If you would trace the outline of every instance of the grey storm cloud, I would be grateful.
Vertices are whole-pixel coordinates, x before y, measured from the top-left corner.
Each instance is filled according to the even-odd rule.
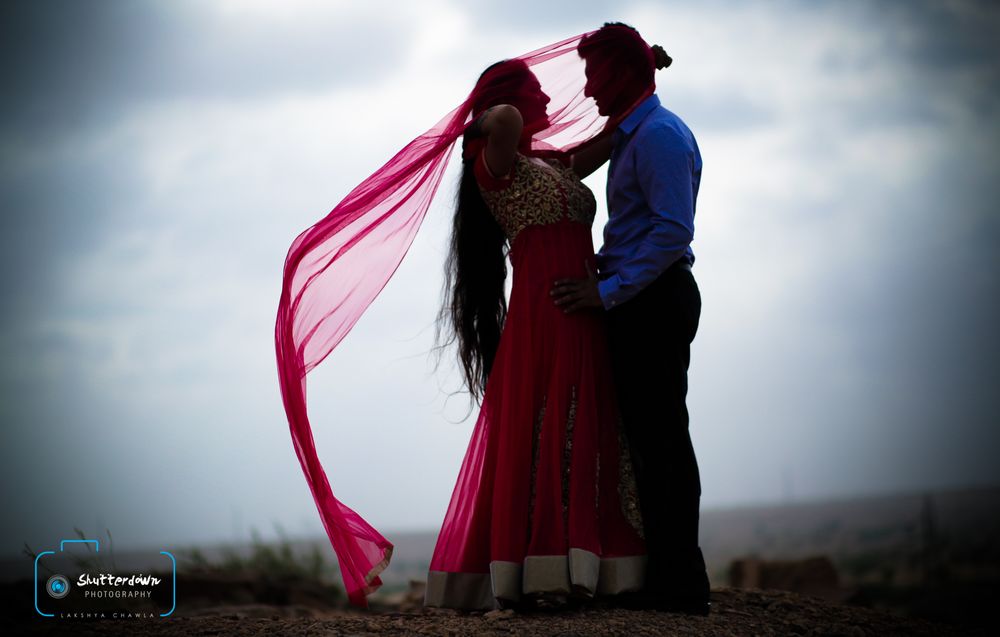
[[[140,102],[177,98],[252,99],[282,93],[317,93],[345,84],[377,83],[411,44],[406,25],[393,21],[354,23],[350,11],[340,20],[334,11],[320,19],[290,23],[223,14],[211,5],[192,1],[164,2],[126,2],[107,0],[88,2],[36,2],[16,0],[0,7],[0,71],[3,75],[5,98],[3,128],[5,137],[30,134],[32,141],[57,138],[70,129],[92,123],[104,123]]]
[[[281,263],[291,238],[346,193],[357,165],[377,167],[386,120],[355,126],[324,120],[327,108],[364,105],[372,94],[408,109],[426,99],[385,84],[396,67],[447,37],[376,8],[371,15],[323,2],[309,8],[322,14],[274,19],[200,2],[19,2],[0,5],[0,284],[5,306],[0,322],[0,412],[5,430],[0,475],[11,521],[3,540],[8,546],[99,517],[138,542],[227,536],[230,510],[242,509],[253,524],[280,515],[322,533],[287,436],[274,370],[272,330]],[[707,500],[717,503],[767,500],[786,474],[807,497],[1000,480],[997,382],[1000,377],[1000,218],[999,214],[1000,53],[997,8],[987,2],[769,3],[626,4],[608,16],[605,2],[448,5],[444,0],[426,9],[433,27],[437,9],[452,9],[471,43],[479,33],[498,39],[536,33],[540,44],[631,15],[658,15],[665,23],[636,27],[675,34],[682,51],[659,85],[665,103],[692,124],[706,157],[695,248],[705,305],[692,368],[691,405]],[[436,390],[421,357],[437,305],[450,193],[446,183],[400,272],[337,351],[309,378],[317,441],[337,491],[392,524],[434,525],[453,484],[464,430],[425,408]],[[391,488],[357,477],[358,440],[379,426],[378,471],[418,466],[422,477]],[[494,59],[456,61],[454,52],[421,69],[429,83],[448,64],[471,77]],[[718,75],[699,83],[702,62]],[[63,483],[50,467],[81,478]]]
[[[285,94],[316,94],[338,86],[375,84],[411,44],[405,26],[393,21],[353,23],[349,11],[342,20],[332,13],[318,20],[290,23],[225,15],[210,5],[197,2],[126,2],[107,0],[88,2],[35,2],[20,0],[0,5],[0,75],[4,83],[0,122],[0,249],[0,273],[11,309],[1,321],[24,320],[41,312],[43,299],[62,263],[71,262],[101,235],[122,221],[108,202],[140,200],[145,185],[129,156],[91,155],[84,161],[70,150],[87,145],[98,147],[108,128],[139,109],[167,100],[213,100],[245,101]]]

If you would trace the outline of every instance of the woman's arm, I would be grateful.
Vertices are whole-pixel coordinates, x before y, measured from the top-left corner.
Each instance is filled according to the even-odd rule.
[[[484,158],[488,169],[495,176],[501,178],[509,173],[515,162],[521,134],[523,127],[523,121],[520,111],[512,105],[504,104],[492,107],[484,112],[479,127],[482,132],[487,138]]]
[[[610,157],[613,145],[613,137],[610,132],[606,132],[600,137],[585,148],[573,154],[571,158],[571,167],[581,179],[591,174],[607,161]]]

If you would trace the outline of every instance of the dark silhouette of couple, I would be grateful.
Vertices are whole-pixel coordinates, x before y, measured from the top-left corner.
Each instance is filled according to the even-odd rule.
[[[469,388],[482,392],[481,444],[474,439],[462,474],[479,471],[478,488],[456,492],[432,561],[425,602],[429,605],[471,608],[516,607],[613,595],[620,605],[699,613],[708,611],[708,580],[698,542],[700,484],[685,402],[690,346],[697,330],[701,301],[691,269],[694,213],[702,162],[692,131],[651,93],[656,62],[664,68],[670,61],[661,48],[650,49],[632,28],[614,23],[582,39],[576,49],[586,65],[585,96],[593,99],[600,114],[618,123],[585,149],[551,158],[532,153],[531,136],[544,126],[548,99],[526,63],[514,59],[489,67],[478,82],[489,95],[463,139],[464,166],[452,241],[449,312]],[[591,237],[596,201],[581,180],[610,159],[607,189],[609,218],[596,264]],[[503,307],[504,245],[508,245],[514,274],[508,309]]]
[[[681,119],[663,107],[655,93],[654,72],[672,62],[660,46],[650,47],[631,26],[612,22],[594,31],[488,67],[465,102],[426,134],[417,138],[291,245],[276,329],[280,379],[295,446],[338,558],[351,601],[359,606],[381,583],[378,574],[389,564],[393,546],[359,516],[334,498],[315,452],[305,412],[304,377],[343,337],[394,271],[437,187],[452,144],[462,137],[462,162],[440,326],[457,349],[466,386],[481,406],[430,564],[424,604],[467,610],[603,603],[705,615],[709,610],[709,584],[698,538],[700,479],[688,429],[687,372],[701,307],[690,245],[702,164],[695,138]],[[601,249],[595,254],[591,233],[597,202],[582,180],[608,161],[608,220]],[[505,294],[508,260],[513,270],[509,297]]]

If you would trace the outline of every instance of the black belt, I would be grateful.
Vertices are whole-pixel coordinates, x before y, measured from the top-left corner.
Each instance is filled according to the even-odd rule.
[[[681,258],[670,265],[667,269],[668,270],[676,268],[679,269],[687,270],[688,272],[692,272],[692,266],[690,262],[683,258]],[[604,276],[599,276],[599,280],[606,280],[610,275],[602,275]]]

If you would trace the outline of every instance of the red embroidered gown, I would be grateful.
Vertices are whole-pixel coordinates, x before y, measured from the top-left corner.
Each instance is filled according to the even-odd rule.
[[[591,597],[641,589],[645,567],[645,548],[633,476],[615,404],[603,312],[591,310],[566,314],[553,303],[549,290],[557,278],[586,278],[585,260],[596,271],[591,229],[596,207],[593,194],[570,169],[553,160],[544,161],[519,155],[509,178],[500,180],[488,174],[481,152],[474,168],[482,196],[509,239],[513,278],[507,317],[480,410],[431,561],[424,605],[471,609],[498,609],[501,600],[519,601],[525,595],[567,595]]]

